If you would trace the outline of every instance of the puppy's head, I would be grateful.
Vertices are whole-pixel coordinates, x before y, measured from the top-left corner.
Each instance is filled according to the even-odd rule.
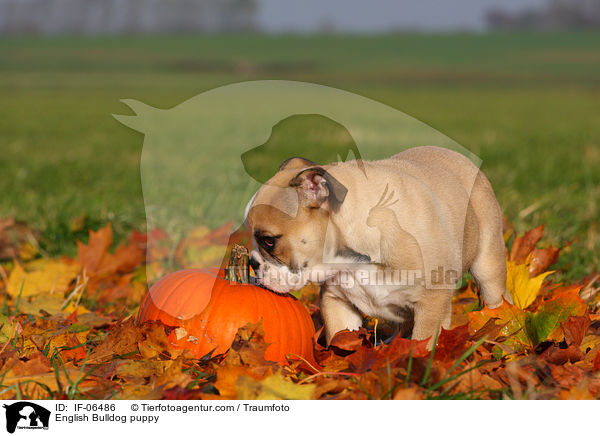
[[[277,292],[283,293],[298,289],[305,285],[308,279],[305,272],[313,266],[322,262],[330,214],[338,210],[347,193],[347,189],[323,167],[302,158],[292,158],[283,162],[278,171],[267,183],[260,188],[248,205],[246,211],[246,225],[252,235],[255,248],[251,256],[251,263],[263,285]]]

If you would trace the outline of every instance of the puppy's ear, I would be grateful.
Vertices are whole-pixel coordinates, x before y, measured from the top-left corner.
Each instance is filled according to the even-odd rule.
[[[343,185],[322,167],[311,167],[301,171],[290,181],[289,185],[297,190],[301,204],[306,207],[313,208],[318,208],[327,203],[333,211],[337,211],[339,207],[344,200],[347,193],[347,188]]]
[[[316,163],[304,158],[298,157],[293,157],[283,161],[280,166],[279,170],[287,169],[304,168],[311,167],[317,165]]]

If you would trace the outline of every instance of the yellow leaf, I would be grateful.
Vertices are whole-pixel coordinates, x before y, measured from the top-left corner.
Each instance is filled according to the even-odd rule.
[[[596,334],[592,334],[585,336],[580,346],[579,347],[581,351],[585,354],[590,350],[596,349],[600,350],[600,336],[594,335]]]
[[[163,361],[155,360],[124,360],[118,364],[115,369],[115,374],[121,378],[127,379],[130,378],[148,378],[162,371]]]
[[[10,319],[7,316],[0,314],[0,343],[5,343],[12,339],[15,335],[18,330],[18,324],[14,318]]]
[[[195,380],[194,379],[189,372],[183,372],[183,359],[180,358],[175,360],[165,360],[163,366],[163,370],[156,379],[153,384],[160,387],[165,390],[175,387],[185,387]]]
[[[79,264],[75,263],[68,263],[57,260],[47,260],[43,260],[30,263],[30,271],[27,272],[17,263],[11,272],[7,285],[7,290],[10,295],[16,299],[20,293],[22,297],[48,292],[53,293],[63,293],[69,288],[69,284],[75,279],[81,268]]]
[[[51,294],[39,294],[29,297],[22,298],[18,307],[18,311],[21,313],[25,313],[39,315],[41,310],[52,315],[63,313],[62,306],[64,303],[64,297],[62,293],[55,293]]]
[[[545,277],[555,271],[550,271],[543,273],[533,278],[529,277],[529,266],[527,263],[519,265],[511,261],[507,261],[507,288],[516,306],[520,309],[524,309],[533,303],[538,294]]]
[[[79,315],[90,312],[88,309],[81,305],[75,305],[74,301],[72,299],[67,306],[62,310],[67,313],[72,313],[76,311],[76,314]]]
[[[19,248],[19,258],[26,261],[26,260],[30,260],[34,258],[38,253],[39,252],[38,247],[30,242],[24,242]]]
[[[238,379],[235,385],[238,399],[255,400],[305,400],[312,399],[316,386],[312,384],[303,385],[299,385],[289,380],[286,380],[279,372],[261,380],[256,380],[250,377],[243,376]]]
[[[76,333],[65,333],[52,336],[44,345],[44,347],[47,351],[47,356],[52,356],[57,352],[64,348],[66,348],[62,355],[63,359],[67,357],[76,357],[80,359],[84,358],[86,354],[86,347],[78,347],[68,351],[68,348],[74,347],[85,342],[88,332],[90,330]]]
[[[261,376],[252,372],[251,368],[243,366],[223,365],[217,371],[217,380],[214,385],[218,389],[221,399],[234,399],[238,398],[236,390],[236,384],[241,380],[251,379],[251,380],[256,381],[261,378]],[[244,384],[248,383],[244,380]]]

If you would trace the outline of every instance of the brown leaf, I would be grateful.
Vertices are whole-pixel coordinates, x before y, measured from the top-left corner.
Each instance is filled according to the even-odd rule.
[[[477,392],[484,396],[482,398],[489,398],[490,391],[500,390],[504,387],[502,383],[488,375],[481,372],[480,369],[473,369],[460,376],[457,380],[458,384],[451,392]]]
[[[128,355],[131,353],[137,353],[138,349],[138,343],[142,338],[142,333],[139,327],[135,326],[135,321],[131,318],[127,319],[129,320],[116,322],[108,331],[108,333],[104,339],[94,350],[90,355],[88,359],[88,363],[98,363],[110,360],[119,355]]]
[[[330,377],[326,377],[322,376],[317,378],[316,384],[316,388],[314,393],[314,397],[318,399],[327,398],[331,398],[340,394],[350,387],[352,386],[352,382],[346,378],[338,376]]]
[[[467,342],[470,336],[469,329],[469,325],[467,324],[449,330],[441,329],[435,351],[434,358],[439,361],[451,363],[459,357],[468,347]]]
[[[487,338],[489,340],[493,340],[497,338],[501,335],[502,330],[506,325],[506,323],[501,323],[497,322],[499,318],[490,318],[482,327],[478,329],[471,335],[470,340],[474,342],[478,341],[483,338]]]
[[[51,349],[54,348],[59,347],[60,351],[59,350],[60,355],[64,361],[74,360],[76,361],[84,359],[86,357],[87,351],[86,347],[81,345],[81,343],[74,333],[65,333],[65,334],[54,337],[50,340],[51,345]]]
[[[145,383],[145,378],[149,378],[161,373],[163,369],[164,361],[152,360],[141,360],[119,359],[115,359],[116,368],[115,368],[114,373],[118,378],[122,379],[127,383]]]
[[[428,340],[413,340],[404,338],[399,335],[398,334],[389,345],[379,349],[380,350],[377,363],[381,364],[385,361],[391,361],[398,360],[400,358],[408,358],[409,354],[412,354],[413,358],[429,356],[430,352],[427,348]]]
[[[351,364],[357,372],[364,372],[368,370],[376,370],[381,368],[394,367],[407,361],[412,351],[412,358],[428,356],[430,352],[427,349],[427,340],[420,341],[407,339],[397,335],[389,345],[381,345],[374,349],[370,344],[361,346],[353,353],[344,358]]]
[[[117,248],[113,255],[108,251],[112,243],[112,229],[110,223],[96,232],[90,230],[90,237],[87,245],[86,245],[77,240],[79,261],[85,270],[89,278],[88,287],[88,292],[94,294],[102,283],[107,280],[112,284],[116,279],[115,275],[131,272],[145,260],[144,251],[138,244],[130,245],[122,245]]]
[[[543,235],[544,225],[540,225],[540,226],[528,231],[522,236],[517,236],[514,241],[510,253],[509,260],[518,264],[523,264],[536,245]]]
[[[161,390],[166,389],[170,389],[176,387],[182,388],[189,385],[193,380],[192,375],[188,372],[184,372],[183,361],[181,358],[174,360],[169,360],[163,361],[163,371],[161,372],[153,383],[153,385],[159,387]]]
[[[541,353],[539,357],[544,360],[555,365],[563,365],[568,362],[574,363],[581,360],[585,357],[582,352],[578,347],[574,345],[570,345],[565,348],[561,348],[558,344],[554,343]]]
[[[517,399],[536,399],[540,398],[540,393],[536,388],[542,383],[540,378],[544,375],[536,366],[529,363],[523,363],[519,360],[515,360],[507,363],[505,368],[498,369],[492,376],[510,388],[512,398]],[[551,384],[551,377],[547,377]],[[546,367],[546,372],[550,369]]]
[[[105,305],[106,307],[115,305],[116,304],[122,304],[124,299],[128,302],[137,303],[142,300],[147,291],[147,287],[142,283],[133,280],[135,274],[131,273],[113,277],[109,282],[105,282],[100,293],[98,293],[97,299],[98,303]]]
[[[163,391],[161,399],[164,400],[200,400],[202,397],[202,391],[199,389],[188,389],[178,386],[173,387]]]
[[[236,382],[242,377],[248,377],[254,380],[260,380],[267,376],[267,373],[260,375],[252,371],[251,367],[228,365],[222,365],[217,371],[217,380],[214,385],[219,391],[221,399],[237,399]]]
[[[398,387],[403,386],[404,376],[399,377],[399,371],[389,370],[385,367],[375,371],[369,371],[361,375],[356,382],[347,390],[351,391],[350,399],[391,399]],[[430,380],[437,380],[437,369],[432,367],[430,375]],[[416,363],[421,359],[415,359],[412,364]]]
[[[165,331],[165,326],[158,322],[144,323],[140,328],[140,333],[137,344],[141,355],[146,359],[151,359],[160,356],[165,357],[175,357],[182,354],[183,350],[174,349],[169,342],[168,337]]]
[[[360,346],[356,351],[346,357],[345,360],[351,364],[355,372],[363,373],[372,368],[373,364],[376,362],[378,353],[373,347]]]
[[[57,375],[54,371],[49,361],[43,354],[36,350],[27,360],[21,360],[14,357],[8,360],[5,366],[8,370],[3,375],[3,386],[15,386],[19,383],[30,394],[25,397],[32,398],[46,398],[48,393],[40,387],[42,385],[53,391],[58,392],[59,386],[57,380],[57,376],[62,386],[68,386],[69,382],[68,378],[72,381],[81,376],[81,368],[75,366],[71,363],[65,363]],[[79,389],[87,389],[98,383],[93,377],[89,377],[79,383]],[[30,382],[32,381],[36,382],[25,385],[25,382]],[[27,387],[33,387],[36,389],[30,389]],[[15,393],[10,395],[14,397]]]
[[[574,365],[570,363],[566,363],[562,365],[558,365],[550,363],[549,362],[547,367],[554,382],[557,386],[568,389],[579,384],[583,378],[584,374],[583,370]]]
[[[370,343],[368,339],[369,335],[366,329],[362,328],[360,330],[354,331],[342,330],[344,331],[337,332],[331,340],[330,347],[336,349],[346,351],[355,351],[365,345]]]
[[[262,321],[256,324],[249,324],[239,329],[233,342],[231,347],[221,365],[246,366],[251,367],[253,372],[256,374],[262,375],[277,367],[275,363],[264,358],[265,352],[269,344],[264,341],[264,331],[262,327]]]
[[[112,229],[110,223],[96,232],[90,230],[89,235],[89,240],[87,246],[77,240],[79,262],[87,271],[90,275],[99,270],[104,258],[107,254],[112,242]]]
[[[319,363],[322,367],[322,372],[337,372],[344,371],[348,369],[350,365],[348,361],[342,357],[337,355],[330,349],[328,357],[324,358],[325,359],[319,361]]]
[[[15,358],[14,360],[6,365],[9,369],[8,376],[29,376],[43,373],[47,373],[51,371],[52,367],[47,357],[37,350],[26,360],[20,360]]]
[[[410,388],[396,390],[393,397],[394,400],[421,400],[425,399],[425,394],[420,388],[416,387],[408,387]]]
[[[591,321],[588,313],[587,312],[582,316],[570,316],[565,322],[561,323],[561,329],[563,330],[566,343],[570,346],[572,345],[578,347],[582,343],[588,329],[590,325]]]
[[[593,371],[600,371],[600,350],[598,350],[597,352],[596,350],[596,355],[593,362]]]
[[[560,252],[560,248],[552,247],[541,249],[536,248],[532,251],[531,256],[529,267],[529,273],[530,277],[535,277],[544,272],[547,271],[550,266],[557,262]]]
[[[143,251],[139,247],[131,245],[120,245],[112,255],[108,254],[104,257],[104,261],[98,268],[97,274],[102,275],[102,274],[125,273],[132,271],[144,261]]]

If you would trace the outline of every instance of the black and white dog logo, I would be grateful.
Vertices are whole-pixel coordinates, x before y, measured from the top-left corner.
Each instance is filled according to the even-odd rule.
[[[51,412],[43,407],[31,402],[21,401],[8,405],[3,405],[6,413],[6,428],[9,433],[14,433],[16,429],[48,429]]]

